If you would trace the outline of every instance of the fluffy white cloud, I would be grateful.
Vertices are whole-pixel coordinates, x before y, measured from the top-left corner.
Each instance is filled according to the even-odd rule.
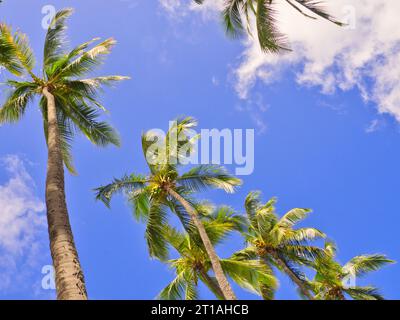
[[[0,290],[14,290],[18,287],[22,286],[29,274],[31,268],[35,268],[37,274],[40,275],[40,268],[36,265],[39,259],[38,255],[42,244],[40,238],[45,230],[45,218],[43,213],[45,209],[44,202],[35,196],[35,187],[32,179],[26,169],[23,161],[18,156],[6,156],[0,160],[1,166],[9,174],[9,180],[0,185]]]
[[[333,15],[344,21],[349,23],[349,27],[341,28],[326,21],[307,19],[289,6],[283,0],[276,1],[280,30],[287,35],[294,49],[292,53],[281,56],[267,55],[261,52],[256,39],[248,39],[244,41],[245,49],[240,63],[235,71],[236,81],[235,89],[241,98],[246,99],[257,81],[262,81],[268,84],[278,80],[283,71],[295,66],[301,69],[296,76],[298,83],[302,85],[320,87],[322,92],[328,94],[340,90],[349,90],[357,87],[364,100],[375,103],[379,112],[391,114],[400,122],[400,84],[398,80],[400,73],[400,29],[397,15],[400,10],[400,0],[326,0],[327,7]],[[219,8],[222,1],[207,1],[208,5],[204,10],[215,10]]]

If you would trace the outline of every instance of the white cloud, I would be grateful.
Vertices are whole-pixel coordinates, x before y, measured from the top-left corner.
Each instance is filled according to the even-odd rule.
[[[349,27],[340,28],[331,23],[319,20],[315,21],[307,19],[300,15],[282,2],[278,6],[280,14],[279,18],[281,31],[288,35],[294,49],[292,53],[281,56],[266,55],[260,52],[257,42],[252,39],[247,40],[242,62],[236,71],[237,80],[236,89],[241,98],[246,98],[256,81],[263,81],[269,83],[278,79],[282,71],[295,66],[301,66],[301,70],[297,75],[297,82],[302,85],[320,87],[323,93],[329,94],[338,90],[348,90],[357,88],[365,101],[370,101],[376,104],[380,113],[388,113],[396,117],[400,122],[400,85],[397,79],[400,73],[400,29],[398,25],[397,13],[400,9],[400,1],[394,0],[336,0],[327,2],[332,13],[339,18],[349,23]]]
[[[1,165],[9,175],[9,180],[0,185],[0,290],[14,291],[18,287],[26,285],[26,279],[31,273],[33,267],[40,277],[40,268],[36,265],[40,258],[40,251],[42,244],[40,239],[45,229],[45,218],[43,213],[45,209],[44,203],[35,194],[35,186],[33,181],[26,169],[23,161],[17,156],[5,156],[0,161]]]
[[[333,15],[344,21],[349,23],[349,27],[341,28],[333,24],[320,19],[316,20],[307,19],[282,1],[276,1],[280,31],[287,35],[294,49],[292,53],[281,56],[264,54],[260,50],[256,39],[245,39],[244,44],[245,48],[240,62],[235,71],[236,82],[235,88],[240,98],[247,99],[257,81],[261,81],[267,84],[278,81],[283,71],[296,67],[301,70],[296,74],[297,82],[301,85],[319,87],[324,94],[331,94],[338,90],[348,90],[356,88],[366,102],[372,102],[376,104],[378,112],[391,114],[400,122],[400,84],[398,80],[400,73],[400,31],[398,17],[400,10],[400,0],[326,0],[327,7]],[[209,1],[203,9],[207,12],[212,12],[220,8],[223,0]],[[169,0],[178,3],[182,9],[183,2]],[[192,4],[189,9],[194,10]]]

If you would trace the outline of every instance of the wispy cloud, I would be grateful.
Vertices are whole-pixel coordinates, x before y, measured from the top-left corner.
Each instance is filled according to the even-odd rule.
[[[24,161],[16,155],[10,155],[0,159],[1,168],[8,174],[9,178],[0,185],[0,291],[15,292],[25,289],[34,291],[31,275],[35,274],[37,279],[40,278],[40,271],[41,255],[43,243],[42,237],[45,232],[45,218],[44,214],[45,206],[42,200],[35,195],[35,185],[32,178],[26,169]]]

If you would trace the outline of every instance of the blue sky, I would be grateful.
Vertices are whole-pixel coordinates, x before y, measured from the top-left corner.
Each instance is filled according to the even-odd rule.
[[[236,70],[250,57],[248,43],[226,39],[218,20],[188,10],[181,14],[167,10],[157,1],[87,1],[51,1],[56,8],[74,7],[76,11],[69,23],[69,37],[73,46],[95,37],[115,37],[118,43],[100,73],[130,75],[131,80],[105,92],[103,102],[111,112],[106,118],[116,127],[122,138],[122,148],[97,149],[80,136],[74,143],[74,157],[79,176],[66,176],[67,197],[75,239],[85,274],[89,294],[92,299],[152,299],[174,276],[165,266],[149,259],[143,235],[144,226],[136,223],[122,196],[116,198],[110,211],[94,200],[92,189],[126,173],[147,172],[140,146],[140,132],[154,128],[167,129],[169,120],[181,115],[191,115],[199,120],[200,128],[255,129],[257,133],[255,143],[255,172],[244,178],[244,186],[234,195],[226,195],[219,191],[205,195],[217,204],[229,204],[241,212],[245,195],[252,190],[262,190],[265,199],[277,195],[279,212],[283,213],[294,207],[312,208],[314,212],[306,222],[326,232],[339,246],[339,260],[344,263],[356,255],[366,253],[384,253],[394,260],[400,260],[396,235],[400,218],[398,211],[400,144],[399,126],[392,114],[378,114],[377,109],[383,112],[381,100],[373,97],[366,102],[355,85],[350,88],[322,93],[319,81],[305,83],[298,80],[298,73],[303,70],[304,60],[297,61],[280,71],[279,77],[267,83],[259,72],[245,94],[239,90]],[[0,127],[0,159],[0,202],[9,215],[18,215],[30,223],[21,223],[20,233],[12,234],[6,232],[9,226],[0,226],[0,269],[4,276],[0,278],[0,298],[54,298],[54,292],[41,289],[42,266],[50,264],[45,226],[33,217],[44,214],[40,204],[44,198],[44,183],[46,164],[46,151],[39,111],[36,104],[32,104],[24,119],[19,124]],[[0,9],[1,19],[27,33],[40,62],[45,31],[41,27],[42,9],[49,1],[6,0]],[[359,282],[379,286],[386,298],[400,298],[399,267],[397,263]],[[283,299],[296,299],[295,289],[286,278],[280,276],[281,285],[277,297]],[[240,245],[240,239],[233,237],[219,253],[227,255]],[[8,193],[21,204],[22,214],[6,206]],[[361,73],[367,90],[375,81],[374,74]],[[239,298],[257,298],[236,288]],[[15,182],[27,190],[21,195],[16,191]],[[0,219],[0,224],[21,221],[14,219]],[[202,298],[212,298],[206,290],[202,290]],[[12,241],[19,242],[15,246],[5,241],[8,235]],[[0,82],[6,79],[3,71]]]

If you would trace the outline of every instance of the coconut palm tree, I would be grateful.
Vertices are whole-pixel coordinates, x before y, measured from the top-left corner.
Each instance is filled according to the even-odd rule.
[[[65,43],[66,20],[72,13],[72,9],[64,9],[57,13],[49,26],[45,40],[44,49],[43,73],[39,76],[34,73],[35,59],[26,36],[19,32],[13,33],[9,27],[3,24],[0,27],[0,44],[2,55],[2,63],[15,74],[23,74],[22,80],[8,80],[6,84],[10,89],[10,93],[0,110],[0,123],[15,123],[22,118],[29,104],[38,96],[48,150],[46,189],[46,204],[51,253],[55,270],[57,299],[86,299],[87,295],[82,271],[71,230],[65,196],[64,173],[64,165],[74,174],[70,149],[72,140],[76,132],[81,132],[93,143],[100,146],[111,144],[118,145],[119,141],[115,131],[106,123],[98,120],[99,112],[106,109],[97,101],[100,87],[128,78],[119,76],[96,77],[87,79],[83,78],[101,64],[103,57],[108,54],[115,43],[114,39],[108,39],[89,48],[99,39],[94,39],[79,46],[68,52]]]
[[[227,0],[224,5],[224,9],[222,15],[226,33],[230,36],[235,38],[243,35],[246,31],[251,37],[253,32],[252,27],[254,21],[260,46],[263,51],[276,53],[289,48],[285,36],[279,32],[275,16],[276,12],[274,6],[277,0]],[[322,1],[308,0],[283,0],[290,6],[308,18],[316,19],[316,17],[320,17],[341,26],[344,25],[333,17],[323,8]],[[193,0],[199,4],[203,4],[206,0]]]
[[[325,245],[325,255],[317,257],[314,263],[314,267],[317,272],[312,282],[310,282],[310,286],[316,294],[314,298],[324,300],[346,300],[346,296],[356,300],[382,300],[383,298],[375,287],[371,286],[357,286],[355,282],[357,277],[361,277],[373,271],[376,271],[388,264],[394,263],[394,261],[389,259],[384,255],[378,254],[357,256],[353,258],[343,266],[335,261],[336,247],[333,242],[328,241]]]
[[[226,299],[231,300],[237,299],[224,273],[219,259],[194,206],[194,201],[192,197],[196,192],[206,189],[221,189],[229,193],[234,192],[235,188],[241,184],[240,180],[228,174],[224,168],[212,165],[204,165],[196,166],[187,172],[182,174],[177,170],[183,164],[183,160],[193,149],[197,136],[191,136],[191,131],[197,124],[195,119],[188,117],[177,121],[172,126],[165,137],[161,137],[154,132],[147,132],[142,137],[142,146],[145,159],[150,171],[149,175],[141,175],[131,174],[120,179],[116,179],[108,185],[96,189],[98,199],[109,205],[112,196],[118,192],[125,192],[134,204],[136,213],[148,214],[147,223],[146,238],[151,256],[165,258],[168,252],[166,240],[161,237],[162,227],[166,222],[168,209],[172,210],[181,220],[187,230],[191,222],[197,228],[210,261],[219,286]]]
[[[294,229],[295,225],[307,217],[310,210],[297,208],[290,211],[280,218],[276,214],[275,209],[276,199],[274,198],[263,205],[260,199],[260,192],[251,192],[247,197],[245,203],[245,207],[248,219],[248,228],[244,234],[248,245],[243,251],[236,253],[244,258],[253,259],[258,258],[271,268],[275,267],[284,273],[296,284],[300,291],[301,295],[309,299],[313,299],[313,295],[307,282],[305,276],[298,268],[298,266],[310,266],[312,260],[316,257],[323,255],[323,249],[311,245],[308,242],[326,237],[321,231],[313,228],[302,228]],[[274,292],[266,290],[264,295],[264,299],[272,299]]]
[[[214,277],[209,275],[211,264],[200,238],[196,229],[192,230],[188,233],[183,233],[167,225],[164,231],[164,237],[172,248],[179,254],[178,258],[166,260],[165,262],[174,270],[176,277],[160,293],[157,298],[167,300],[191,300],[198,299],[198,291],[197,289],[199,281],[203,282],[218,299],[224,299],[224,295]],[[240,260],[237,256],[233,255],[232,257],[220,260],[222,268],[227,276],[234,280],[240,286],[257,294],[261,295],[261,285],[272,288],[276,288],[276,278],[270,273],[270,269],[261,264],[259,260]],[[215,246],[220,245],[230,235],[232,231],[242,231],[244,226],[243,217],[235,215],[231,208],[225,207],[221,207],[213,210],[208,205],[205,210],[198,210],[207,233],[211,242]]]

